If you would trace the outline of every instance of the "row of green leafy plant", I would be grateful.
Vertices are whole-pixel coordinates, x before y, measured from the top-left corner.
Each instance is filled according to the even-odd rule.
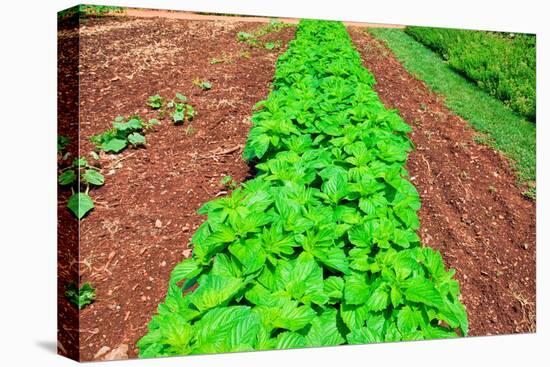
[[[257,104],[243,156],[258,169],[257,176],[233,190],[229,196],[207,202],[198,210],[209,217],[192,236],[193,254],[172,270],[166,297],[148,325],[148,333],[137,342],[140,357],[243,351],[454,337],[468,334],[467,314],[459,299],[459,283],[453,278],[454,270],[446,271],[440,253],[422,245],[418,236],[420,199],[416,189],[408,180],[404,166],[411,144],[406,135],[410,130],[395,111],[386,109],[373,90],[374,78],[362,65],[360,57],[341,23],[301,20],[296,37],[278,61],[272,91],[267,99]]]
[[[91,141],[96,145],[96,149],[107,152],[118,153],[130,146],[135,147],[144,146],[146,143],[145,132],[160,124],[159,119],[163,119],[169,113],[175,126],[185,122],[189,122],[195,117],[195,111],[192,105],[188,103],[188,98],[180,93],[176,93],[175,99],[167,100],[159,95],[153,95],[148,98],[148,105],[151,109],[158,110],[158,118],[153,118],[145,122],[143,118],[137,115],[127,117],[121,116],[117,116],[113,122],[111,129],[92,137]]]
[[[98,152],[103,151],[109,153],[118,153],[130,146],[135,147],[144,146],[146,143],[145,132],[160,124],[159,119],[164,119],[166,113],[170,115],[172,122],[176,125],[191,121],[196,114],[194,108],[188,103],[188,99],[180,93],[176,93],[176,98],[169,100],[158,95],[150,96],[147,105],[153,110],[158,111],[157,118],[150,119],[146,122],[139,115],[133,115],[128,117],[118,116],[114,119],[112,129],[92,137],[91,141],[96,145],[96,150],[90,153],[92,159],[96,161],[100,159]],[[57,139],[57,157],[59,162],[66,165],[59,170],[58,181],[59,185],[70,188],[72,193],[67,202],[67,208],[80,220],[95,207],[94,201],[90,194],[92,188],[104,185],[105,179],[99,167],[89,163],[87,158],[79,156],[70,161],[70,154],[67,150],[71,139],[60,134]],[[89,283],[85,283],[79,288],[77,283],[73,282],[66,285],[65,298],[80,310],[93,302],[96,295],[96,289]]]
[[[96,150],[90,153],[94,160],[99,160],[99,152],[114,153],[119,153],[129,147],[137,148],[146,145],[146,132],[150,130],[169,114],[174,125],[178,125],[190,122],[197,114],[185,95],[177,92],[175,98],[167,99],[159,95],[149,96],[147,105],[158,112],[157,117],[147,121],[142,117],[135,115],[126,117],[122,116],[117,116],[112,123],[112,128],[90,138],[91,142],[95,143]],[[67,208],[80,220],[95,207],[93,199],[90,195],[90,190],[95,187],[103,186],[105,181],[100,168],[92,164],[84,157],[75,157],[72,162],[66,165],[59,171],[58,182],[61,186],[71,188],[72,194],[67,201]],[[68,161],[70,155],[66,150],[70,140],[64,136],[59,136],[57,144],[58,158],[62,162]]]
[[[528,34],[506,33],[424,27],[407,27],[405,32],[437,53],[448,62],[451,67],[475,82],[479,87],[495,97],[501,100],[513,110],[531,121],[536,121],[536,36]]]

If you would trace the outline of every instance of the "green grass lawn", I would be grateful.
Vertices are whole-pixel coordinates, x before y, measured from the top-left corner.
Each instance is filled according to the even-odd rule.
[[[447,106],[458,115],[467,120],[478,132],[482,133],[484,137],[480,140],[499,150],[512,160],[520,184],[527,184],[532,188],[525,194],[534,197],[535,191],[536,169],[536,126],[512,111],[501,102],[483,91],[453,70],[436,54],[415,40],[400,29],[375,28],[367,30],[374,36],[384,41],[409,72],[417,78],[422,80],[435,92],[444,96]]]

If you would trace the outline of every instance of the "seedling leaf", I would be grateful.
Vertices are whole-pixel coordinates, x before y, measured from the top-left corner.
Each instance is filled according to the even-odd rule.
[[[146,141],[145,137],[141,134],[136,132],[134,133],[133,133],[128,136],[128,140],[131,144],[135,146],[140,145],[145,145]]]
[[[89,195],[85,193],[75,193],[70,197],[68,201],[67,206],[71,211],[79,220],[83,218],[88,212],[94,208],[94,204],[93,201]]]

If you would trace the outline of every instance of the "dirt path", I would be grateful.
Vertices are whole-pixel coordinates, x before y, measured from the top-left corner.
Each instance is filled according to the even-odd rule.
[[[524,197],[515,185],[515,177],[506,159],[492,149],[473,141],[474,132],[465,121],[451,113],[445,106],[443,100],[429,91],[425,84],[411,76],[384,45],[359,28],[349,27],[349,31],[356,46],[363,58],[364,64],[374,75],[377,81],[375,88],[386,107],[399,109],[401,116],[414,128],[410,136],[416,148],[410,155],[407,166],[412,180],[420,194],[423,206],[419,213],[421,221],[421,236],[424,244],[440,250],[447,265],[458,270],[456,278],[460,281],[463,300],[468,311],[470,323],[470,335],[492,335],[535,331],[535,204]]]
[[[226,21],[228,20],[242,22],[268,23],[276,17],[244,16],[232,16],[214,15],[180,11],[159,10],[151,9],[127,8],[121,13],[114,13],[111,15],[121,16],[140,17],[144,18],[159,17],[170,19],[201,20],[215,20]],[[377,23],[349,22],[343,22],[346,26],[365,27],[398,28],[404,28],[404,26],[400,25]],[[287,23],[297,24],[300,20],[297,18],[281,18],[277,17],[278,20]]]
[[[239,31],[250,32],[260,27],[262,23],[227,21],[199,21],[157,18],[109,18],[86,19],[80,30],[80,155],[87,155],[94,148],[88,138],[111,127],[111,121],[118,115],[138,114],[147,118],[157,117],[145,105],[148,96],[156,94],[173,98],[177,91],[186,95],[198,114],[190,126],[173,126],[167,118],[155,131],[147,134],[147,147],[143,149],[130,149],[118,155],[104,155],[100,161],[106,180],[105,185],[91,192],[97,207],[81,221],[80,271],[83,282],[90,281],[97,289],[97,301],[82,310],[80,320],[80,350],[82,360],[101,359],[96,353],[103,347],[114,348],[122,344],[129,344],[129,357],[136,357],[135,342],[145,333],[147,324],[165,295],[170,271],[185,256],[191,255],[187,245],[196,228],[205,219],[195,213],[202,204],[225,192],[219,180],[227,174],[240,182],[249,174],[249,168],[241,158],[241,148],[245,142],[253,105],[267,95],[278,55],[283,49],[269,51],[262,48],[252,48],[235,40]],[[285,45],[293,37],[294,27],[266,36],[265,40],[282,40]],[[212,83],[212,90],[204,91],[192,83],[195,78],[206,79]],[[60,253],[70,245],[60,240]],[[73,309],[61,298],[62,309]],[[211,64],[213,57],[224,62]],[[72,36],[61,32],[60,38]],[[67,72],[61,66],[60,76]]]

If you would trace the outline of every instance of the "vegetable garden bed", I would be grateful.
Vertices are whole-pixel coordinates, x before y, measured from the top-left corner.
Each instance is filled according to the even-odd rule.
[[[136,357],[135,342],[145,333],[148,321],[165,295],[170,271],[187,253],[187,244],[196,228],[205,219],[195,212],[203,203],[228,191],[227,185],[219,181],[230,175],[236,183],[250,176],[249,167],[240,157],[250,125],[249,118],[254,104],[268,94],[276,59],[284,48],[251,47],[235,39],[238,32],[253,32],[267,25],[260,23],[252,23],[173,20],[160,18],[147,19],[118,17],[88,18],[81,25],[80,38],[80,154],[99,166],[105,177],[105,185],[90,191],[96,207],[80,221],[80,254],[72,247],[77,243],[73,235],[63,232],[59,241],[60,269],[59,295],[61,348],[71,350],[71,345],[79,345],[82,360],[103,359],[105,354],[95,356],[104,347],[114,349],[122,344],[129,347],[127,356]],[[119,153],[101,153],[99,162],[89,157],[96,145],[89,138],[109,130],[116,116],[141,115],[144,121],[157,117],[157,111],[148,106],[148,97],[157,94],[172,99],[177,91],[184,94],[198,112],[192,122],[173,126],[169,115],[146,134],[146,147],[129,148]],[[68,320],[77,317],[77,309],[66,301],[65,294],[67,284],[74,281],[74,272],[80,272],[81,283],[90,282],[96,289],[95,301],[80,311],[80,333],[72,334]],[[60,47],[60,77],[78,80],[74,70],[70,69],[71,47]],[[66,222],[77,220],[65,205],[71,190],[60,186],[59,216]],[[262,38],[267,42],[282,41],[283,47],[293,36],[294,28],[285,28]],[[76,130],[73,126],[60,133],[69,137],[71,142],[67,148],[75,158],[78,154],[78,137],[70,134]],[[207,79],[212,85],[210,90],[204,90],[192,82],[197,79]],[[70,37],[63,44],[77,41],[74,35],[62,28],[59,37]],[[68,107],[60,110],[60,118],[69,120],[73,116],[63,116]],[[73,88],[60,90],[61,96],[75,92]],[[80,259],[66,257],[71,254],[79,254]]]
[[[419,197],[403,168],[410,146],[405,134],[411,130],[394,111],[387,111],[372,90],[374,79],[363,66],[342,23],[301,20],[295,39],[278,61],[272,91],[267,100],[258,103],[244,153],[245,159],[254,160],[258,175],[224,198],[206,203],[198,212],[209,216],[192,237],[193,255],[176,266],[171,275],[168,295],[149,325],[149,331],[138,343],[141,357],[245,351],[454,337],[468,334],[467,312],[459,300],[459,286],[452,271],[446,271],[440,254],[428,247],[422,248],[415,231],[420,227],[416,212],[420,207]]]
[[[60,323],[60,348],[78,345],[83,360],[103,359],[110,352],[128,349],[121,358],[283,348],[535,331],[535,204],[521,196],[514,175],[503,155],[472,141],[473,132],[420,82],[409,75],[390,52],[357,27],[344,28],[341,24],[305,20],[289,49],[283,53],[294,34],[294,27],[231,21],[196,21],[156,18],[144,19],[119,17],[85,19],[80,31],[80,138],[71,135],[67,150],[75,157],[100,152],[83,170],[102,171],[105,183],[90,190],[95,206],[80,222],[80,259],[68,258],[75,233],[60,235],[60,321],[77,317],[77,311],[64,296],[66,289],[82,306],[76,340],[66,324]],[[74,219],[66,206],[71,190],[60,188],[60,220]],[[60,49],[60,79],[77,75],[62,62],[72,49]],[[80,301],[72,281],[77,272],[81,284],[89,283],[87,298]],[[75,43],[72,35],[62,29],[59,36]],[[163,114],[160,125],[150,122]]]

